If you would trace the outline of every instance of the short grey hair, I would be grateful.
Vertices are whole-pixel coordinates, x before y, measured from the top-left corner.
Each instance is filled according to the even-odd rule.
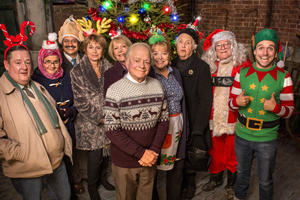
[[[126,62],[127,61],[128,61],[131,55],[132,50],[135,48],[140,47],[138,46],[142,46],[146,48],[147,48],[148,52],[149,52],[149,56],[151,60],[152,63],[152,57],[151,50],[150,46],[146,43],[142,42],[137,42],[130,46],[125,55]]]

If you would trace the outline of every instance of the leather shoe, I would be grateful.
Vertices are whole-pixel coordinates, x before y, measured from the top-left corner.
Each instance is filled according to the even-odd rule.
[[[183,199],[186,200],[191,200],[194,196],[196,189],[195,187],[190,187],[188,186],[185,191],[183,195]]]
[[[111,191],[115,190],[115,187],[111,184],[110,184],[106,178],[101,178],[100,184],[107,190]]]
[[[78,182],[74,184],[75,192],[77,194],[81,194],[85,192],[84,186],[83,186],[82,182]]]

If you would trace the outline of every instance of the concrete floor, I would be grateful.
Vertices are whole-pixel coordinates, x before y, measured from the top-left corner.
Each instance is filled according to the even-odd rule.
[[[300,192],[299,188],[300,184],[300,151],[297,147],[295,142],[290,139],[285,133],[279,134],[278,143],[278,149],[276,161],[276,166],[274,174],[274,200],[300,200]],[[209,179],[209,174],[206,172],[201,172],[197,174],[197,189],[193,200],[225,200],[225,193],[226,177],[223,185],[211,192],[205,192],[200,189]],[[9,179],[3,175],[2,168],[0,174],[0,200],[21,200],[21,198],[12,186]],[[248,193],[247,200],[259,200],[258,191],[258,182],[255,161],[254,163]],[[160,172],[159,175],[159,184],[158,182],[159,193],[161,200],[165,200],[165,190],[164,173]],[[107,200],[115,200],[115,191],[107,191],[100,185],[99,190],[102,199]],[[79,195],[78,194],[79,200],[90,200],[87,192],[83,194]],[[47,200],[48,198],[45,193],[42,200]],[[86,182],[83,182],[86,190],[87,191],[87,186]],[[112,178],[110,173],[109,178],[110,182],[112,182]]]

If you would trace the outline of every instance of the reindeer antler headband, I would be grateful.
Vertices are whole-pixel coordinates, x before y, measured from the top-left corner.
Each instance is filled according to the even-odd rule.
[[[22,43],[24,42],[29,38],[24,34],[26,26],[31,26],[30,35],[32,35],[33,34],[35,30],[35,26],[33,22],[29,21],[25,21],[21,24],[20,33],[15,36],[9,35],[6,28],[4,24],[0,24],[0,29],[3,31],[4,35],[7,38],[3,42],[7,47],[4,54],[4,58],[6,61],[6,54],[7,52],[11,47],[20,45],[24,47],[29,51],[28,48]]]

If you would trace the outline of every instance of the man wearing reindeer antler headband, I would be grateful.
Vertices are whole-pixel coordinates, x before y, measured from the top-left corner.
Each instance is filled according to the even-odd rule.
[[[62,157],[67,154],[72,160],[72,143],[68,132],[56,109],[56,103],[44,87],[31,79],[32,66],[30,53],[27,47],[22,44],[27,40],[24,30],[27,25],[31,26],[30,36],[34,31],[34,24],[29,21],[21,23],[21,32],[15,37],[8,34],[4,25],[0,24],[6,38],[4,42],[7,48],[4,54],[4,66],[7,71],[0,77],[0,158],[2,161],[4,175],[10,178],[13,185],[23,198],[36,200],[41,198],[42,189],[47,189],[51,199],[70,199],[70,189],[67,176],[65,164]]]

